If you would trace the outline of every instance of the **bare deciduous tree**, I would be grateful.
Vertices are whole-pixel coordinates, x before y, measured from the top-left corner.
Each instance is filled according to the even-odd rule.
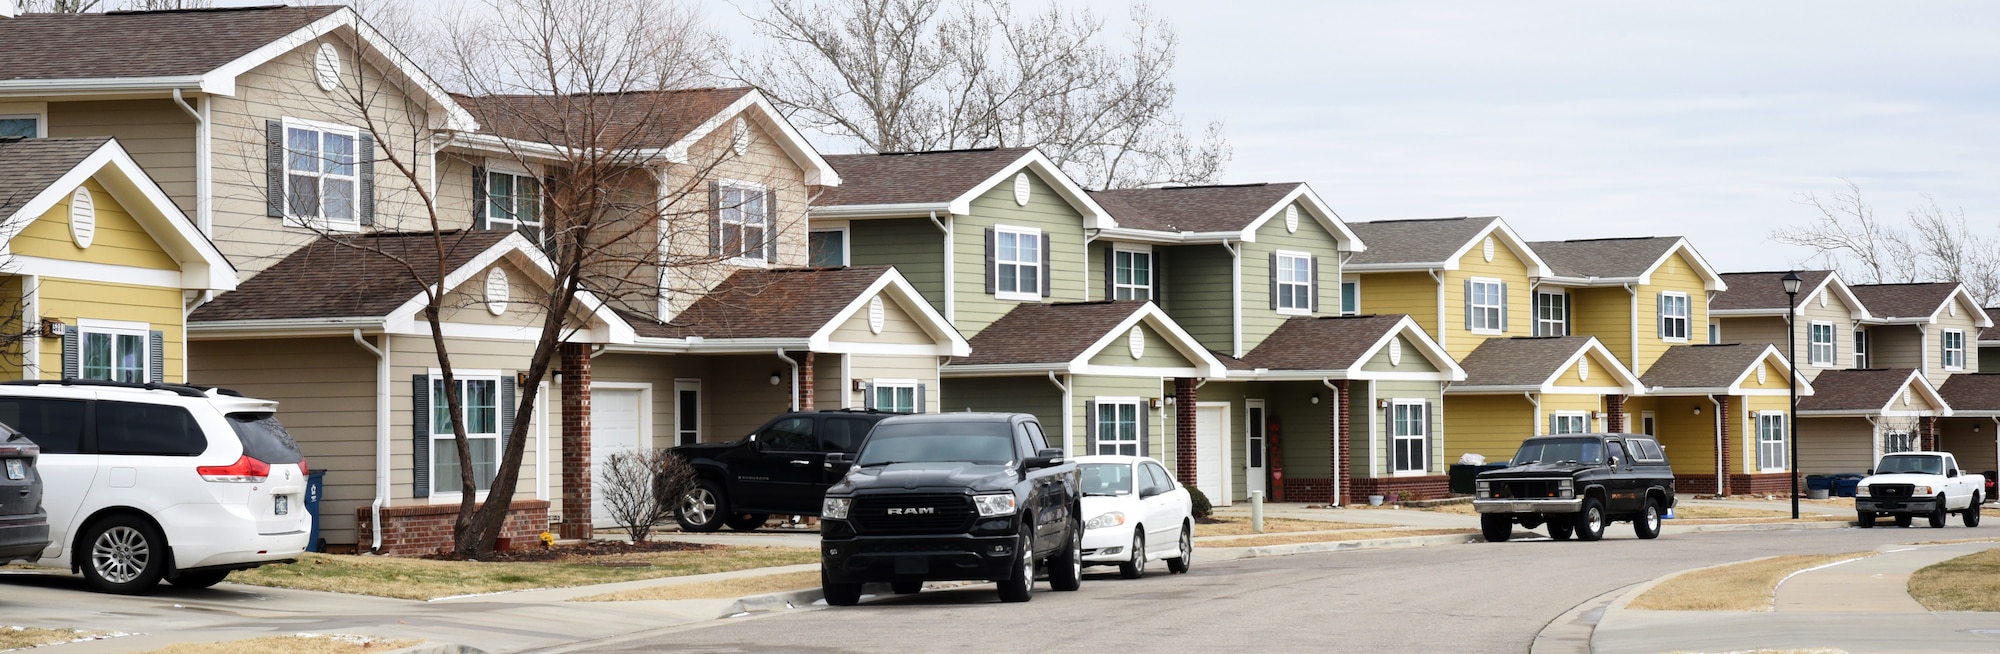
[[[104,0],[26,0],[20,4],[23,12],[48,13],[88,13],[105,9],[133,11],[151,11],[208,8],[213,6],[213,0],[120,0],[108,6],[104,4]]]
[[[671,515],[675,500],[695,478],[694,470],[681,457],[666,450],[644,448],[613,453],[596,472],[600,490],[598,498],[614,523],[626,529],[633,543],[646,542],[654,528]]]
[[[1067,11],[1054,2],[1040,11],[1021,16],[1004,0],[971,0],[947,6],[944,0],[775,0],[767,11],[750,17],[769,46],[738,61],[735,75],[745,83],[763,88],[800,126],[855,140],[880,152],[1018,146],[1038,146],[1080,183],[1097,188],[1126,188],[1169,183],[1206,183],[1217,179],[1231,154],[1218,122],[1210,122],[1200,137],[1191,137],[1174,111],[1176,90],[1171,78],[1178,38],[1169,24],[1138,3],[1131,8],[1131,30],[1122,49],[1106,45],[1105,23],[1087,11]]]
[[[1991,304],[2000,297],[2000,236],[1983,234],[1968,222],[1962,209],[1946,211],[1927,195],[1923,205],[1906,212],[1906,225],[1895,224],[1881,220],[1856,183],[1843,178],[1845,188],[1824,197],[1814,193],[1802,194],[1796,202],[1811,207],[1819,214],[1805,225],[1780,228],[1771,234],[1777,242],[1809,248],[1814,252],[1810,260],[1837,270],[1854,283],[1905,283],[1929,281],[1959,281],[1981,304]]]

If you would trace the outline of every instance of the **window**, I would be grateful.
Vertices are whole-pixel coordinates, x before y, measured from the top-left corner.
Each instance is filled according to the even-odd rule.
[[[1834,325],[1830,322],[1814,321],[1809,326],[1809,363],[1814,366],[1821,367],[1830,367],[1835,365],[1836,352],[1835,333]]]
[[[292,218],[322,224],[358,225],[359,180],[356,163],[358,137],[354,130],[302,125],[288,122],[284,126],[286,155],[286,214]]]
[[[1658,435],[1656,427],[1656,413],[1649,411],[1641,413],[1641,433],[1648,435]]]
[[[1152,300],[1152,255],[1150,251],[1136,251],[1120,249],[1114,249],[1113,281],[1114,299],[1121,300]]]
[[[1690,308],[1689,297],[1686,293],[1672,292],[1664,292],[1659,295],[1659,329],[1661,338],[1672,341],[1686,341],[1690,334]]]
[[[1141,454],[1140,435],[1140,421],[1146,417],[1137,400],[1099,400],[1096,405],[1095,444],[1090,454],[1109,455],[1129,455],[1136,456]]]
[[[1420,473],[1428,470],[1428,437],[1427,404],[1422,401],[1397,400],[1392,402],[1391,423],[1393,463],[1392,473]]]
[[[175,406],[99,400],[95,407],[95,427],[97,451],[106,454],[173,456],[196,456],[207,450],[207,439],[204,431],[185,408]]]
[[[1720,323],[1711,323],[1708,328],[1708,344],[1718,344],[1721,342]]]
[[[996,296],[1001,299],[1035,300],[1040,299],[1042,269],[1041,236],[1039,230],[1026,230],[1010,228],[995,228]]]
[[[1265,419],[1265,408],[1260,401],[1253,401],[1259,403],[1246,405],[1247,422],[1246,429],[1246,452],[1248,461],[1247,466],[1252,469],[1261,469],[1265,467],[1264,459],[1267,450],[1266,439],[1268,426]]]
[[[1304,254],[1280,252],[1275,257],[1275,287],[1277,299],[1276,309],[1281,313],[1300,314],[1310,313],[1313,309],[1313,291],[1314,285],[1312,256]]]
[[[0,138],[18,137],[27,138],[36,138],[42,136],[40,130],[40,120],[38,116],[0,116]]]
[[[1855,329],[1854,334],[1854,366],[1858,369],[1865,369],[1869,368],[1868,354],[1869,346],[1868,332],[1864,329]]]
[[[809,231],[809,262],[812,267],[839,267],[848,265],[847,258],[847,232],[843,229],[817,229]]]
[[[542,191],[540,180],[532,176],[503,172],[488,171],[487,190],[487,221],[489,228],[520,231],[533,242],[542,243],[542,220],[541,213]]]
[[[694,444],[700,442],[700,386],[699,381],[676,380],[675,385],[675,416],[676,442],[680,445]]]
[[[1965,336],[1962,330],[1943,330],[1942,335],[1942,361],[1943,367],[1949,370],[1962,370],[1966,365]]]
[[[1916,451],[1916,444],[1913,432],[1905,430],[1887,431],[1884,436],[1884,454]]]
[[[1563,412],[1551,414],[1551,434],[1567,434],[1588,433],[1590,429],[1590,419],[1588,414],[1580,412]]]
[[[1351,316],[1360,314],[1359,301],[1359,285],[1357,281],[1342,281],[1340,289],[1341,315]]]
[[[1146,484],[1159,492],[1166,492],[1174,489],[1174,484],[1170,475],[1158,463],[1150,462],[1142,463]]]
[[[497,469],[499,432],[498,377],[461,377],[455,380],[459,384],[467,439],[472,456],[471,465],[476,491],[488,491]],[[461,493],[465,490],[462,484],[459,461],[453,434],[453,417],[450,412],[443,378],[432,377],[431,405],[433,468],[432,478],[433,493]]]
[[[1764,411],[1755,417],[1758,437],[1758,469],[1764,472],[1783,471],[1788,469],[1787,452],[1786,448],[1787,438],[1786,414],[1773,411]]]
[[[769,226],[769,210],[766,190],[725,184],[717,187],[718,242],[722,256],[760,262],[765,262],[768,241],[771,237]]]
[[[871,392],[872,400],[870,407],[881,411],[901,413],[918,413],[920,408],[916,405],[919,385],[914,382],[877,382],[873,383]]]
[[[81,400],[64,400],[18,397],[0,397],[0,422],[12,427],[26,435],[39,446],[43,454],[73,454],[82,452],[83,426],[85,422],[86,402]]]
[[[1652,462],[1663,461],[1665,457],[1662,449],[1656,441],[1644,439],[1627,439],[1626,444],[1631,453],[1633,459],[1637,461],[1647,461]]]
[[[78,328],[80,336],[79,371],[82,379],[140,383],[149,381],[148,331],[145,324],[137,323],[114,323],[80,320]]]
[[[766,450],[814,452],[818,446],[813,433],[813,417],[792,417],[783,419],[765,428],[756,435],[756,439]]]
[[[1045,436],[1038,423],[1032,422],[1023,422],[1022,425],[1027,434],[1031,448],[1037,454],[1045,449],[1051,449],[1047,441]]]
[[[1569,333],[1567,318],[1567,294],[1559,292],[1554,293],[1537,293],[1535,307],[1535,336],[1563,336]]]
[[[1476,333],[1497,333],[1504,330],[1504,313],[1505,291],[1504,283],[1496,280],[1473,279],[1468,282],[1467,323],[1468,328]]]

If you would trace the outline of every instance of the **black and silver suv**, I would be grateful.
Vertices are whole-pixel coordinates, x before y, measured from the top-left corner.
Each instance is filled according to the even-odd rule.
[[[1490,543],[1509,540],[1514,523],[1531,530],[1546,523],[1552,539],[1598,541],[1611,521],[1631,521],[1639,539],[1655,539],[1660,531],[1662,514],[1675,505],[1673,474],[1661,446],[1650,437],[1636,434],[1565,434],[1525,439],[1507,468],[1482,472],[1477,476],[1474,506],[1480,516],[1483,534]]]
[[[818,516],[824,492],[838,477],[824,465],[828,453],[853,454],[876,422],[897,414],[867,410],[827,410],[814,412],[790,412],[774,418],[743,439],[729,442],[684,445],[671,449],[693,468],[697,478],[673,503],[677,521],[684,531],[711,532],[726,526],[741,531],[757,529],[772,515]]]
[[[896,594],[918,593],[925,581],[989,580],[998,582],[1000,599],[1010,602],[1029,601],[1038,570],[1046,569],[1051,588],[1065,592],[1080,588],[1082,523],[1078,467],[1058,449],[1051,449],[1036,419],[1028,414],[958,413],[899,416],[877,423],[844,477],[826,492],[822,514],[822,586],[830,605],[853,605],[859,601],[863,583],[888,582]],[[829,456],[835,470],[849,467],[844,456]]]

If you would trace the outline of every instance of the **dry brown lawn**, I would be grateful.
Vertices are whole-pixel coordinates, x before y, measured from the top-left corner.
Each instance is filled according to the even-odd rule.
[[[1391,529],[1385,530],[1352,531],[1341,533],[1313,533],[1266,535],[1196,543],[1197,549],[1204,547],[1248,547],[1320,542],[1330,542],[1405,537],[1462,534],[1477,534],[1478,530],[1462,529]]]
[[[1325,531],[1376,527],[1381,525],[1285,518],[1265,517],[1264,522],[1264,534],[1310,531]],[[1246,517],[1216,518],[1214,523],[1196,523],[1195,528],[1195,536],[1228,536],[1253,535],[1251,520]]]
[[[2000,611],[2000,547],[1930,565],[1914,573],[1908,584],[1908,593],[1917,601],[1931,611],[1968,611],[1991,612]]]
[[[148,651],[141,654],[356,654],[390,651],[419,644],[418,640],[393,640],[334,634],[298,634],[229,641],[175,645]]]
[[[1780,556],[1688,572],[1666,580],[1633,600],[1628,608],[1643,610],[1701,611],[1771,611],[1775,588],[1788,575],[1801,570],[1838,561],[1870,555],[1870,553]]]
[[[53,629],[0,625],[0,650],[20,649],[68,642],[102,633],[73,629]]]
[[[715,549],[625,554],[599,560],[537,563],[450,561],[371,556],[304,554],[297,563],[267,566],[231,574],[229,581],[246,584],[424,600],[441,597],[506,591],[580,586],[818,562],[817,549],[768,547],[731,547]]]
[[[796,572],[683,584],[665,585],[583,597],[572,601],[598,602],[611,601],[710,599],[723,599],[811,588],[821,584],[818,571]]]

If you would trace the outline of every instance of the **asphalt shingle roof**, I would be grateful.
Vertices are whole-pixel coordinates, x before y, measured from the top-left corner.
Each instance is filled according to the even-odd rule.
[[[900,153],[833,155],[823,157],[841,178],[840,186],[824,188],[814,202],[815,206],[944,203],[958,198],[1028,154],[1031,148],[994,148],[987,149]]]
[[[1468,376],[1464,381],[1454,383],[1453,387],[1468,386],[1529,386],[1540,385],[1559,372],[1565,364],[1593,339],[1588,336],[1564,336],[1556,337],[1489,338],[1459,363]]]
[[[1729,290],[1717,294],[1709,305],[1709,310],[1786,310],[1790,299],[1784,291],[1782,279],[1788,271],[1726,273],[1721,275]],[[1799,302],[1804,302],[1807,295],[1827,281],[1831,271],[1819,270],[1797,271],[1802,280]]]
[[[196,75],[212,71],[338,10],[339,6],[267,6],[143,12],[118,12],[71,14],[26,14],[0,22],[0,80],[151,77]]]
[[[1960,284],[1952,282],[1853,285],[1849,287],[1874,318],[1921,318],[1930,316],[1939,310],[1952,296]]]
[[[1881,369],[1828,370],[1820,372],[1812,381],[1813,395],[1799,397],[1799,411],[1876,411],[1891,403],[1915,371],[1908,368]]]
[[[665,324],[638,314],[623,314],[639,336],[665,338],[697,336],[707,339],[756,338],[807,338],[822,328],[890,269],[886,265],[843,268],[743,269],[735,272]]]
[[[1404,314],[1326,317],[1291,317],[1255,348],[1244,356],[1244,360],[1250,367],[1277,370],[1343,370],[1352,366],[1404,318]]]
[[[1495,217],[1460,217],[1453,218],[1351,222],[1347,225],[1368,248],[1351,259],[1349,265],[1434,263],[1445,261],[1499,218]]]
[[[1641,377],[1642,385],[1648,388],[1721,388],[1733,383],[1755,365],[1770,346],[1762,344],[1696,344],[1671,346]]]
[[[1985,309],[1986,314],[1995,326],[1983,329],[1979,337],[1979,341],[1989,341],[2000,340],[2000,308],[1994,308],[1990,307]]]
[[[1172,232],[1224,232],[1244,229],[1301,185],[1297,183],[1257,184],[1172,187],[1144,189],[1093,191],[1090,196],[1122,227]]]
[[[188,319],[192,322],[384,316],[424,291],[425,287],[434,282],[441,251],[429,232],[324,236],[302,247],[233,290],[198,308]],[[500,230],[450,231],[442,234],[444,269],[457,270],[513,232]]]
[[[968,357],[952,359],[950,365],[1058,364],[1070,362],[1145,305],[1144,301],[1127,300],[1065,303],[1021,303],[969,341],[972,354]]]
[[[1948,405],[1959,411],[2000,411],[2000,373],[1953,374],[1938,390]]]
[[[574,145],[587,143],[610,148],[658,148],[673,145],[753,90],[747,87],[561,95],[522,95],[452,96],[480,123],[482,132],[525,141]]]
[[[112,139],[108,137],[90,137],[86,138],[52,138],[42,139],[0,138],[0,218],[11,216]]]
[[[1533,242],[1528,244],[1550,267],[1556,276],[1571,277],[1628,278],[1644,275],[1681,239],[1677,236],[1621,238]]]

